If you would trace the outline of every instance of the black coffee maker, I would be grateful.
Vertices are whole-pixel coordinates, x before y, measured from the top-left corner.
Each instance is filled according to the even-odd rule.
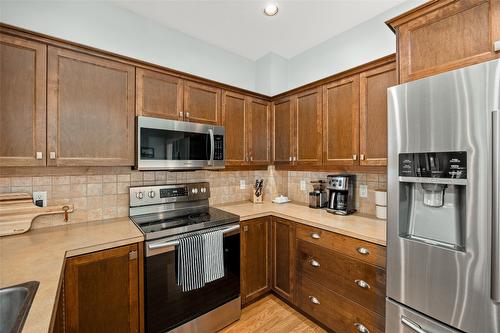
[[[329,175],[327,178],[327,187],[329,194],[329,198],[328,202],[327,211],[336,214],[343,215],[347,215],[352,213],[356,211],[355,206],[355,175]]]

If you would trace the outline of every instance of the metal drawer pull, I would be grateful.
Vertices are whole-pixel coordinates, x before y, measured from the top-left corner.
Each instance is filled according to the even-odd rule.
[[[311,259],[310,262],[311,266],[316,267],[320,267],[320,263],[314,259]]]
[[[370,333],[369,329],[362,324],[358,323],[355,323],[354,326],[359,332],[366,333]]]
[[[363,255],[369,255],[370,253],[370,251],[366,248],[362,247],[358,247],[357,250],[357,252]]]
[[[402,315],[401,318],[401,323],[406,326],[418,333],[428,333],[426,330],[422,329],[422,327],[418,324],[412,320]]]
[[[148,248],[152,250],[155,249],[179,245],[179,240],[171,240],[173,241],[169,241],[160,243],[149,244],[148,247]],[[240,225],[233,225],[235,226],[230,226],[224,229],[223,228],[223,233],[227,233],[240,229]],[[244,226],[244,229],[248,227],[246,226]]]
[[[311,238],[316,239],[320,239],[320,234],[316,233],[311,233]]]
[[[320,304],[319,300],[315,297],[313,296],[309,296],[309,299],[311,303],[315,304],[320,305]]]
[[[369,284],[365,281],[364,280],[356,279],[355,282],[358,286],[364,289],[369,289],[371,288]]]

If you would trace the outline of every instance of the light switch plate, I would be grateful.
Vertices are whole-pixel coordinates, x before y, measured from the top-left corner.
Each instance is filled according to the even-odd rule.
[[[240,180],[240,189],[246,189],[246,184],[245,180]]]
[[[305,191],[306,189],[306,182],[305,180],[301,180],[300,183],[300,190]]]
[[[32,196],[34,204],[40,207],[47,207],[47,192],[45,191],[41,192],[33,192]]]
[[[360,192],[359,194],[361,198],[367,198],[368,196],[368,192],[367,185],[360,185]]]

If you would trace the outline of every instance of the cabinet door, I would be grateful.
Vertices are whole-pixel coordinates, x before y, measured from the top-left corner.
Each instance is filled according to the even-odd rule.
[[[46,45],[6,35],[0,33],[0,166],[46,166]]]
[[[67,166],[129,166],[134,165],[134,110],[135,88],[134,67],[121,63],[98,57],[55,47],[49,47],[48,56],[48,94],[47,135],[49,156],[48,165]]]
[[[273,271],[272,286],[273,290],[281,296],[293,303],[294,301],[295,277],[295,224],[291,221],[279,218],[273,217],[271,234],[272,240],[271,244],[272,248],[272,263]]]
[[[324,154],[323,163],[329,165],[354,165],[358,164],[359,134],[359,76],[357,75],[338,81],[334,82],[323,87],[324,92],[323,111],[323,130],[324,134],[323,138]]]
[[[273,160],[275,164],[287,164],[292,163],[293,145],[294,112],[294,98],[288,97],[289,98],[282,99],[273,103],[273,148]]]
[[[137,115],[156,117],[178,120],[183,120],[183,93],[182,80],[176,77],[161,73],[144,69],[138,68],[136,70],[136,111]]]
[[[212,124],[220,124],[221,122],[220,118],[221,90],[217,88],[201,84],[188,81],[185,81],[184,94],[184,112],[185,120],[188,121]]]
[[[393,63],[360,74],[360,165],[366,165],[387,166],[387,89],[397,84],[395,64]]]
[[[140,267],[138,257],[138,243],[108,250],[101,251],[68,259],[66,263],[64,287],[65,293],[65,332],[91,333],[96,332],[139,332],[139,273]]]
[[[496,57],[493,46],[494,42],[500,38],[498,24],[500,17],[500,4],[498,0],[461,0],[459,1],[436,1],[411,12],[408,16],[393,20],[397,23],[398,39],[398,52],[400,71],[400,79],[402,83],[428,76],[492,59]]]
[[[250,120],[248,124],[249,126],[247,130],[249,141],[249,151],[250,163],[254,165],[268,165],[270,162],[270,107],[268,102],[261,100],[252,98],[249,101]]]
[[[317,165],[322,163],[322,131],[321,124],[322,108],[321,89],[314,89],[297,95],[295,115],[295,148],[294,161],[296,160],[298,165],[305,164],[309,164]]]
[[[222,112],[222,122],[225,127],[225,159],[226,165],[244,165],[248,163],[247,140],[248,104],[244,95],[239,94],[227,91],[224,91],[223,95]]]
[[[270,236],[270,217],[264,217],[241,222],[241,291],[242,303],[247,303],[270,291],[270,244],[269,240]]]

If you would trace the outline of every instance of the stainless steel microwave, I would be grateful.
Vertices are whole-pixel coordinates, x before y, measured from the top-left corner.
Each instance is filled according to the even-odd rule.
[[[225,153],[224,144],[224,135],[225,131],[223,126],[219,126],[171,120],[149,117],[139,116],[137,119],[137,169],[142,170],[166,170],[219,169],[224,168],[224,157]]]

